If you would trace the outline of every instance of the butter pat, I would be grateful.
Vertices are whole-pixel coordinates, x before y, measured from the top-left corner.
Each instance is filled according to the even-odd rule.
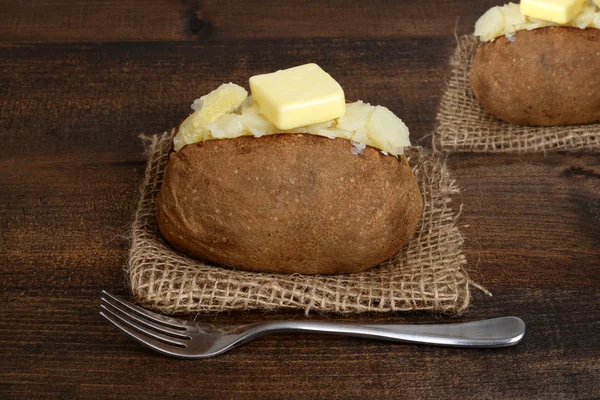
[[[523,14],[530,17],[561,24],[565,24],[572,20],[576,16],[580,13],[585,3],[585,0],[522,0],[521,2],[520,9]]]
[[[268,74],[259,75],[251,77],[249,81],[252,96],[261,114],[280,130],[287,130],[318,123],[338,118],[344,115],[346,107],[343,89],[332,77],[315,64],[307,64]]]

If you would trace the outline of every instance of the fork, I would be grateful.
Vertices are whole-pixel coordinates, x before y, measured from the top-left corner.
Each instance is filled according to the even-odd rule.
[[[512,346],[521,342],[525,334],[525,324],[520,318],[511,316],[463,323],[416,325],[356,324],[309,321],[272,321],[226,327],[219,327],[212,324],[188,321],[167,317],[144,309],[102,290],[101,305],[101,315],[129,336],[154,350],[166,355],[180,358],[197,359],[213,357],[226,352],[237,346],[264,335],[289,332],[331,334],[392,341],[455,347],[480,348],[492,348]]]

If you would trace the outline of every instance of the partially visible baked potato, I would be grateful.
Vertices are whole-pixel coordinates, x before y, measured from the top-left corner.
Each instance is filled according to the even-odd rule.
[[[206,261],[245,270],[284,273],[323,274],[360,272],[377,265],[394,255],[414,234],[422,212],[422,199],[416,180],[405,156],[396,157],[382,154],[380,150],[368,146],[357,150],[349,140],[339,138],[333,139],[307,134],[277,134],[258,138],[245,136],[232,139],[211,140],[187,145],[177,152],[170,153],[157,203],[157,218],[160,231],[175,248]]]
[[[566,27],[546,27],[529,31],[518,31],[509,40],[503,36],[492,42],[485,43],[478,49],[472,64],[470,75],[470,84],[475,95],[484,108],[497,117],[512,124],[547,126],[581,124],[600,122],[600,29],[591,28],[585,29]]]

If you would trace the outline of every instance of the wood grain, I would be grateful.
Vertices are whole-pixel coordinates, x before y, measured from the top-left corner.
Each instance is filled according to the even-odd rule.
[[[477,212],[465,211],[462,220],[465,225],[464,232],[467,238],[467,253],[472,264],[478,265],[478,269],[486,269],[485,278],[476,279],[484,284],[501,285],[508,280],[528,289],[560,287],[566,284],[571,288],[579,287],[583,290],[594,290],[600,286],[600,158],[596,155],[570,155],[564,154],[532,155],[489,155],[460,154],[451,156],[449,163],[462,189],[462,200],[465,210],[478,210]]]
[[[5,94],[0,100],[0,106],[7,117],[0,120],[0,127],[13,130],[13,134],[7,136],[8,146],[15,151],[55,153],[66,145],[95,152],[114,151],[117,146],[128,145],[123,154],[130,154],[137,145],[136,134],[161,132],[176,125],[191,112],[190,105],[194,99],[225,82],[232,81],[246,86],[250,76],[309,62],[317,62],[343,85],[347,98],[385,105],[404,119],[416,141],[428,135],[433,126],[438,98],[424,93],[435,93],[443,85],[445,64],[454,44],[454,38],[402,38],[374,40],[336,39],[309,39],[299,42],[287,39],[269,40],[267,46],[260,40],[248,40],[183,43],[117,43],[74,45],[34,45],[25,44],[7,45],[0,48],[0,83]],[[34,136],[28,141],[16,140],[25,132]]]
[[[315,0],[264,2],[249,0],[187,0],[173,1],[163,0],[135,1],[99,0],[74,2],[65,0],[34,0],[25,2],[17,0],[8,0],[3,2],[0,18],[0,37],[5,42],[22,42],[49,43],[117,41],[190,41],[211,39],[336,38],[394,38],[410,36],[448,36],[456,29],[461,33],[471,32],[477,18],[493,5],[504,4],[495,0],[486,0],[478,2],[462,2],[454,0],[442,0],[434,3],[414,1],[367,0],[355,1],[336,0],[326,2]]]
[[[312,319],[385,323],[425,323],[470,320],[511,314],[521,316],[529,326],[525,342],[514,348],[470,351],[311,335],[266,337],[215,359],[187,362],[160,357],[127,338],[98,316],[100,290],[127,295],[123,270],[128,248],[127,238],[144,166],[143,147],[136,135],[167,130],[188,114],[191,101],[226,80],[245,84],[250,75],[310,61],[318,62],[342,84],[348,97],[386,105],[407,122],[414,142],[428,146],[454,40],[453,31],[459,14],[458,31],[464,33],[492,2],[445,0],[434,5],[423,2],[294,2],[210,1],[106,1],[76,2],[38,0],[27,2],[5,1],[0,7],[0,154],[0,399],[84,398],[345,399],[361,398],[588,399],[600,397],[600,310],[600,156],[592,154],[503,155],[451,154],[448,164],[462,191],[452,206],[463,204],[460,222],[467,239],[466,250],[471,277],[493,292],[493,298],[475,290],[472,308],[463,317],[417,314],[343,316],[310,315]],[[224,324],[283,318],[305,318],[302,313],[232,313],[200,318]]]
[[[218,358],[189,362],[162,357],[140,346],[99,319],[97,293],[86,293],[68,298],[27,296],[27,301],[19,297],[3,302],[0,309],[6,317],[2,325],[4,365],[2,375],[5,392],[20,397],[95,397],[103,393],[115,398],[173,398],[190,397],[211,398],[318,398],[351,399],[364,397],[445,399],[450,398],[591,398],[598,392],[598,365],[591,358],[600,344],[598,337],[589,333],[600,328],[598,321],[589,311],[589,300],[577,291],[555,289],[538,291],[504,290],[495,301],[479,301],[479,306],[469,313],[469,318],[481,318],[508,313],[520,314],[526,318],[529,330],[527,340],[520,347],[492,350],[463,350],[388,344],[365,340],[317,336],[274,336],[255,341]],[[290,314],[262,314],[249,313],[206,318],[223,323],[281,318],[290,318]],[[431,317],[421,316],[412,317],[368,316],[334,319],[352,321],[367,320],[378,323],[431,321]],[[5,334],[20,332],[19,340],[6,340]]]
[[[191,36],[186,26],[189,19],[194,17],[195,11],[185,1],[151,0],[141,2],[137,1],[100,0],[88,1],[48,0],[32,0],[28,1],[6,0],[0,6],[0,36],[3,42],[41,42],[46,43],[120,41],[136,41],[185,40]]]

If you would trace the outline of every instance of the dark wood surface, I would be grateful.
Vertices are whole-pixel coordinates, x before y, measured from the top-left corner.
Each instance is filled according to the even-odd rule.
[[[500,1],[291,1],[122,1],[7,0],[0,2],[0,340],[0,398],[85,398],[346,399],[355,398],[592,399],[600,396],[600,156],[571,154],[493,155],[462,154],[449,156],[449,165],[463,192],[455,199],[465,205],[461,216],[471,277],[493,292],[493,298],[476,291],[471,309],[460,319],[418,314],[341,316],[313,315],[309,318],[385,323],[446,322],[518,315],[529,325],[526,340],[517,347],[493,350],[460,350],[311,335],[266,337],[213,359],[192,362],[169,359],[147,350],[117,331],[98,315],[100,289],[127,295],[123,269],[128,251],[128,234],[144,166],[142,144],[136,135],[167,130],[188,113],[191,101],[227,80],[244,84],[251,75],[311,61],[319,63],[342,84],[348,97],[385,105],[405,120],[416,143],[429,146],[437,107],[448,71],[447,60],[455,45],[454,32],[469,33],[479,15]],[[224,323],[281,318],[306,318],[300,313],[233,313],[201,318]]]

